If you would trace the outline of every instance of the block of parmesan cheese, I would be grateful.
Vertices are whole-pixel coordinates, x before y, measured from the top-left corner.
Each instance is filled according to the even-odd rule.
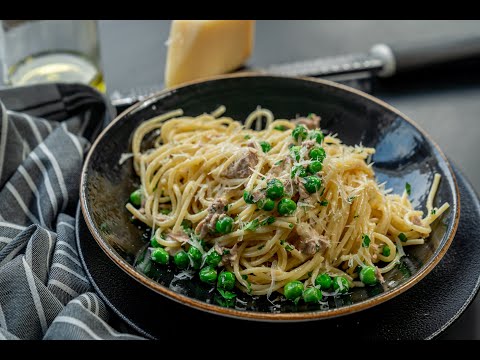
[[[165,87],[172,87],[190,81],[230,72],[240,67],[249,57],[253,51],[254,37],[254,20],[172,20],[169,39],[167,43],[168,48],[165,72]]]

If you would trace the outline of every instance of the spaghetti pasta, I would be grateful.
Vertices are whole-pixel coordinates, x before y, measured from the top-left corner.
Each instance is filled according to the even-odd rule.
[[[306,288],[320,286],[315,281],[320,274],[345,277],[350,287],[372,283],[359,275],[358,268],[373,267],[375,281],[383,281],[382,274],[392,269],[403,254],[403,246],[422,245],[431,232],[430,224],[449,208],[445,203],[438,209],[433,207],[433,201],[441,176],[436,174],[426,205],[428,213],[413,209],[406,190],[402,195],[392,194],[376,181],[370,158],[376,152],[373,148],[344,145],[336,135],[325,136],[319,129],[319,118],[314,114],[294,120],[275,119],[271,111],[259,108],[248,116],[244,125],[223,115],[226,108],[222,107],[211,113],[194,117],[184,116],[182,110],[175,110],[142,123],[133,134],[132,147],[135,170],[141,180],[141,204],[128,203],[126,207],[133,216],[151,228],[157,244],[172,256],[194,247],[202,257],[190,256],[190,266],[199,269],[209,264],[208,259],[213,253],[221,258],[220,266],[233,273],[238,288],[253,295],[271,295],[275,290],[283,294],[285,285],[300,280]]]

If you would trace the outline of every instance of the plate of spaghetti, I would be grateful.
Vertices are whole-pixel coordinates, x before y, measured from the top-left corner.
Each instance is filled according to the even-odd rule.
[[[337,316],[368,308],[400,294],[421,280],[441,259],[454,237],[459,217],[459,196],[454,176],[446,158],[426,133],[399,111],[371,96],[351,88],[327,81],[254,75],[220,77],[164,91],[128,109],[107,127],[92,146],[82,172],[81,205],[85,220],[100,248],[121,268],[144,285],[174,300],[199,309],[222,315],[260,320],[298,321]]]

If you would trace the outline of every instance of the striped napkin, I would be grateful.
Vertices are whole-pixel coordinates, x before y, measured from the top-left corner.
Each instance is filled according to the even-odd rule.
[[[106,306],[94,292],[80,261],[75,240],[74,215],[78,202],[80,172],[84,158],[92,140],[112,117],[114,111],[102,95],[85,85],[45,84],[19,88],[0,90],[0,339],[141,339],[136,336],[126,333],[121,333],[108,324],[109,316]]]

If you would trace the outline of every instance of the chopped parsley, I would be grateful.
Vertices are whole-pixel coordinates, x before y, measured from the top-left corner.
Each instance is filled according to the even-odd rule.
[[[412,194],[411,193],[411,185],[407,182],[405,185],[405,189],[408,195]]]
[[[224,290],[220,288],[217,288],[217,289],[224,299],[232,299],[236,297],[236,294],[232,292]]]
[[[267,218],[260,223],[260,226],[263,226],[273,224],[276,220],[276,218],[272,216],[271,216]]]
[[[216,294],[214,298],[217,303],[222,306],[227,307],[234,307],[236,299],[236,294],[232,292],[217,288],[218,292],[220,293],[221,297]]]
[[[284,160],[280,160],[274,163],[275,167],[276,166],[280,165],[283,161]]]
[[[319,202],[320,206],[326,206],[330,203],[326,200],[323,200]]]
[[[245,135],[244,139],[247,140],[248,140],[252,137],[249,135]]]
[[[181,224],[181,226],[186,234],[189,235],[193,234],[192,222],[188,220],[183,220]]]
[[[249,192],[245,190],[243,194],[243,198],[244,200],[247,204],[251,204],[255,203],[253,197],[253,195]]]
[[[290,223],[289,226],[290,229],[293,229],[294,225],[295,224]]]
[[[265,219],[260,222],[258,219],[258,218],[251,221],[245,225],[242,229],[242,230],[247,231],[245,230],[251,231],[255,231],[258,227],[262,226],[269,225],[275,222],[276,218],[272,216],[269,217]]]
[[[324,187],[321,192],[320,195],[320,196],[324,196],[323,195],[325,191],[325,187]]]
[[[274,129],[280,131],[285,131],[287,128],[283,125],[277,125],[279,126],[275,126]]]
[[[398,237],[402,242],[406,242],[407,240],[407,238],[405,234],[403,233],[399,233]]]
[[[294,248],[293,246],[283,240],[281,240],[280,243],[285,249],[286,250],[289,252],[293,250]]]
[[[223,255],[227,255],[230,254],[230,250],[228,249],[224,249],[223,251]]]
[[[255,231],[260,225],[258,218],[256,219],[255,219],[246,224],[242,229],[243,230]]]
[[[431,212],[432,215],[435,215],[436,213],[436,209],[432,209]]]
[[[405,261],[402,261],[401,263],[397,265],[397,269],[401,272],[405,279],[409,278],[412,275],[410,270],[407,265]]]
[[[368,235],[367,234],[363,234],[362,237],[363,240],[362,245],[364,247],[369,247],[371,239],[370,241],[370,239]]]
[[[271,146],[270,143],[269,143],[265,141],[262,141],[259,143],[261,147],[263,152],[266,153],[271,150]]]
[[[297,162],[300,161],[301,155],[300,157],[300,153],[301,147],[299,146],[292,146],[289,150],[291,158],[295,161]]]

